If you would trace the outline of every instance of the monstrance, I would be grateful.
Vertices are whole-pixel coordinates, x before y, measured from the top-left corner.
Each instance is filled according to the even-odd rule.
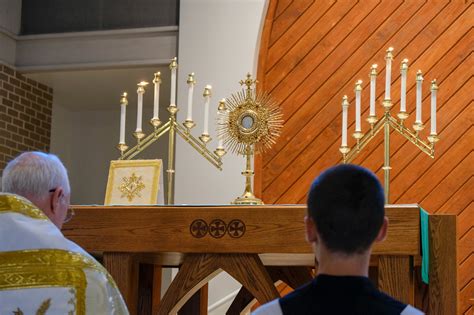
[[[281,110],[271,99],[269,95],[263,92],[257,92],[255,86],[257,81],[252,79],[251,74],[247,74],[247,78],[239,83],[247,87],[231,95],[219,109],[218,135],[224,142],[229,151],[237,154],[246,156],[246,169],[241,173],[246,177],[245,188],[243,195],[234,200],[232,204],[251,205],[262,205],[263,201],[255,196],[252,189],[252,178],[254,174],[251,164],[251,159],[254,153],[261,153],[270,148],[279,136],[283,125],[282,114]]]

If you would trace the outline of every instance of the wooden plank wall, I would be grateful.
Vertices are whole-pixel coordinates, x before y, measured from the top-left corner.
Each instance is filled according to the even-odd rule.
[[[270,0],[261,40],[258,73],[260,87],[272,94],[283,110],[285,125],[281,138],[271,150],[256,158],[255,190],[267,204],[305,203],[306,193],[311,181],[323,170],[340,162],[341,97],[346,93],[349,97],[349,134],[353,133],[354,111],[354,84],[357,79],[363,79],[362,114],[364,120],[368,113],[368,75],[371,63],[378,63],[377,104],[382,101],[385,75],[385,50],[390,46],[395,47],[392,80],[393,115],[398,111],[400,85],[399,64],[404,57],[410,60],[407,88],[407,110],[411,115],[407,122],[410,127],[414,120],[415,74],[418,69],[422,69],[425,79],[423,86],[423,117],[427,127],[421,136],[426,137],[429,130],[429,82],[436,77],[439,85],[438,110],[438,132],[441,139],[436,148],[436,159],[430,158],[400,136],[393,134],[390,149],[392,153],[391,204],[418,203],[431,213],[454,213],[458,214],[459,282],[462,315],[474,311],[468,301],[474,296],[474,219],[473,194],[474,190],[473,167],[474,130],[473,125],[473,31],[474,11],[471,0],[432,0],[428,1],[376,0],[353,1],[339,0]],[[382,132],[365,149],[354,162],[370,168],[382,179],[383,149]],[[368,131],[368,124],[363,121],[363,130]],[[377,106],[379,118],[383,107]]]

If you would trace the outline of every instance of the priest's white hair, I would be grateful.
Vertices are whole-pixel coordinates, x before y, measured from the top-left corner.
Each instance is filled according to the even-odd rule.
[[[17,194],[26,197],[26,196],[38,198],[42,198],[46,196],[50,190],[61,187],[67,195],[71,192],[66,168],[56,155],[40,152],[24,152],[8,163],[3,171],[2,182],[2,188],[3,192]]]

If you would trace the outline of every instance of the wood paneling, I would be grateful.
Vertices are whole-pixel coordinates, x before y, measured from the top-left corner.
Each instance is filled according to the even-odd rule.
[[[71,240],[79,244],[87,251],[144,253],[148,252],[213,253],[239,253],[243,251],[250,253],[313,253],[305,240],[303,222],[306,211],[306,206],[288,206],[277,205],[246,207],[234,206],[212,207],[182,207],[179,212],[173,207],[128,207],[120,206],[108,207],[86,206],[74,206],[76,215],[74,219],[63,227],[64,234]],[[385,210],[392,226],[385,241],[377,244],[372,252],[376,255],[393,254],[418,256],[419,252],[419,207],[407,205],[402,207],[390,207]],[[245,227],[245,232],[239,237],[231,237],[227,224],[236,219],[240,220]],[[197,220],[201,220],[209,226],[205,234],[198,238],[191,233],[191,225]],[[216,220],[222,221],[222,234],[218,237],[211,236],[211,223]],[[103,235],[107,235],[105,241]]]
[[[474,272],[466,264],[472,265],[473,247],[473,158],[474,138],[472,106],[474,32],[473,28],[474,12],[472,1],[456,0],[411,1],[389,0],[344,1],[340,0],[304,0],[296,1],[270,0],[261,40],[258,74],[260,87],[269,92],[280,105],[284,114],[285,124],[282,135],[272,149],[256,158],[256,190],[266,203],[275,204],[305,203],[307,189],[314,178],[323,170],[340,162],[341,98],[346,93],[352,105],[349,110],[349,134],[353,131],[354,113],[354,81],[363,78],[362,113],[364,119],[368,113],[368,75],[371,64],[378,62],[377,103],[380,104],[384,94],[385,65],[384,52],[389,45],[395,47],[395,57],[392,75],[392,98],[395,114],[399,105],[400,78],[398,65],[405,56],[410,60],[407,88],[407,108],[410,115],[406,125],[411,126],[414,120],[415,84],[414,75],[419,68],[423,71],[425,79],[423,86],[423,117],[429,126],[429,82],[436,77],[440,88],[438,95],[438,131],[441,141],[436,145],[436,159],[429,158],[401,136],[393,134],[391,141],[391,203],[418,203],[431,213],[453,213],[458,215],[458,245],[459,276],[463,284],[460,288],[460,297],[472,295]],[[380,133],[353,162],[371,168],[382,180],[383,174],[383,137]],[[466,312],[471,304],[462,300],[459,314]],[[379,105],[377,110],[379,117],[383,109]],[[368,131],[368,125],[363,121],[363,129]],[[428,127],[421,136],[427,136]]]

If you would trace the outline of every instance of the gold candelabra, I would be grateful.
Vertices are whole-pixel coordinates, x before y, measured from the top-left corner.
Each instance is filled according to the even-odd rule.
[[[343,132],[342,143],[339,149],[343,157],[343,163],[350,163],[373,138],[384,128],[384,182],[385,202],[389,204],[390,182],[390,127],[411,142],[423,152],[434,159],[435,144],[439,139],[436,130],[436,96],[438,87],[435,79],[431,83],[431,132],[426,141],[420,139],[420,133],[425,127],[421,119],[421,84],[423,80],[422,74],[419,69],[416,76],[416,120],[413,126],[413,131],[405,126],[405,121],[409,116],[406,110],[406,76],[408,69],[408,59],[403,59],[400,69],[401,73],[401,91],[400,110],[397,115],[398,119],[391,115],[390,111],[393,106],[390,96],[391,74],[391,63],[393,59],[393,48],[390,47],[386,52],[385,58],[387,63],[386,69],[385,96],[382,102],[384,113],[381,119],[376,118],[374,105],[375,101],[375,79],[377,75],[377,65],[373,65],[370,72],[371,86],[371,102],[370,114],[366,120],[370,125],[370,131],[364,135],[361,130],[360,125],[360,94],[362,90],[362,81],[358,80],[355,87],[356,101],[356,129],[352,136],[357,142],[351,149],[347,144],[347,109],[349,105],[347,96],[344,96],[342,104],[343,110]]]
[[[166,204],[174,204],[174,177],[176,172],[175,167],[175,135],[178,135],[195,149],[202,156],[218,169],[222,171],[222,157],[227,153],[223,147],[218,147],[213,153],[206,145],[212,139],[207,132],[203,132],[199,140],[191,134],[191,129],[196,125],[193,120],[188,117],[183,123],[183,126],[177,122],[177,114],[179,109],[175,103],[175,86],[176,70],[178,66],[176,58],[174,58],[169,65],[172,75],[171,99],[170,104],[167,108],[169,115],[168,121],[164,124],[162,124],[156,112],[150,123],[154,129],[151,133],[147,135],[138,127],[134,134],[137,144],[130,148],[126,145],[122,135],[121,140],[117,147],[120,152],[119,160],[131,160],[146,149],[164,135],[168,132],[168,156],[167,181],[167,193]],[[146,82],[139,82],[137,92],[139,96],[139,115],[141,115],[140,95],[145,93]],[[206,100],[206,105],[208,106],[211,93],[211,86],[206,86],[203,95]],[[188,75],[187,83],[191,90],[195,84],[194,73]],[[126,92],[121,97],[121,105],[125,107],[128,103]],[[160,73],[158,71],[155,75],[153,83],[157,84],[161,83]],[[154,106],[159,106],[156,101]]]

